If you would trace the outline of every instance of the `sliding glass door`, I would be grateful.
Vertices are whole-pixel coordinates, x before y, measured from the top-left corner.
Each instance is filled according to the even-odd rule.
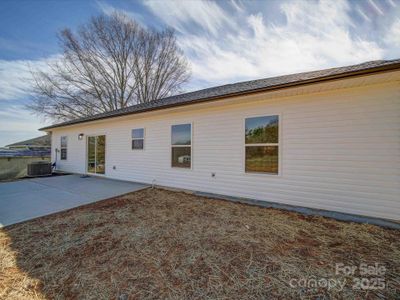
[[[98,136],[89,136],[87,139],[87,172],[97,174],[105,174],[105,149],[106,139],[105,135],[100,135]]]

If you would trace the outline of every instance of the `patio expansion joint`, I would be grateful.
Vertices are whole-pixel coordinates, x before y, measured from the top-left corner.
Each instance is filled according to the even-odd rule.
[[[61,192],[66,193],[72,196],[76,196],[74,195],[76,194],[67,188],[64,188],[59,186],[55,186],[47,184],[46,184],[39,182],[33,181],[34,183],[45,187],[49,189],[54,189]]]

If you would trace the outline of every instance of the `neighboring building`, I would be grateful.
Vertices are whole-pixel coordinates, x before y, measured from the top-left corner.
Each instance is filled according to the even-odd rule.
[[[40,150],[50,150],[51,148],[51,136],[50,134],[46,134],[46,135],[38,137],[23,141],[11,144],[6,146],[7,148],[12,149],[19,149]]]
[[[0,149],[0,158],[3,157],[50,157],[51,151],[51,135],[47,133],[47,135],[19,142],[8,145],[5,147]]]
[[[12,180],[18,178],[25,177],[27,174],[27,165],[30,163],[42,160],[50,160],[51,148],[51,136],[48,135],[43,136],[20,142],[8,145],[4,148],[0,148],[0,180]]]
[[[67,172],[82,173],[212,193],[383,218],[400,220],[400,60],[370,62],[358,65],[231,84],[179,95],[106,113],[53,125],[41,129],[52,133],[52,159],[59,169]]]

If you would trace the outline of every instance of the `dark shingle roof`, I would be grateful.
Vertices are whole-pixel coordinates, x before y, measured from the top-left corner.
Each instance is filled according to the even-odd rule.
[[[236,83],[219,86],[182,94],[124,108],[87,117],[72,120],[39,129],[44,130],[97,120],[161,109],[176,106],[186,105],[225,98],[226,97],[256,92],[279,89],[287,87],[302,85],[315,82],[340,78],[395,69],[400,69],[400,59],[394,60],[381,60],[366,62],[361,64],[301,73],[294,74]]]
[[[11,144],[6,146],[7,147],[16,147],[20,146],[21,147],[23,146],[30,147],[34,146],[39,147],[37,146],[44,147],[51,147],[51,137],[48,133],[48,135],[46,135],[38,137],[23,141]]]

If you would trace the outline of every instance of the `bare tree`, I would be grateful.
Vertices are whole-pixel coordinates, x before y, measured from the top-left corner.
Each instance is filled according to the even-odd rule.
[[[60,58],[48,63],[48,71],[32,70],[34,83],[33,94],[34,98],[29,108],[40,115],[56,120],[67,120],[109,111],[162,98],[179,92],[182,86],[189,78],[190,74],[187,61],[178,46],[173,30],[169,29],[159,31],[145,28],[123,14],[117,13],[110,16],[102,15],[92,18],[87,24],[82,25],[75,34],[69,29],[62,30],[59,34],[59,39],[63,52]]]

